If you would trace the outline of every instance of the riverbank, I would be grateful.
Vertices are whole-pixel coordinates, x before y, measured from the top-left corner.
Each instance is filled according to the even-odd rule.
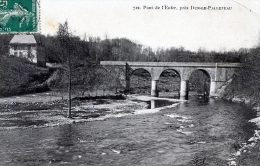
[[[237,157],[238,155],[237,161],[237,165],[242,165],[242,166],[246,165],[250,165],[255,166],[259,165],[260,157],[260,122],[259,111],[258,107],[251,107],[251,108],[252,111],[256,111],[257,117],[253,119],[249,120],[249,122],[256,124],[257,128],[257,129],[252,137],[245,143],[241,145],[241,146],[236,153]]]
[[[72,118],[67,118],[67,114],[68,108],[67,104],[68,102],[66,98],[60,97],[63,94],[49,93],[37,93],[37,94],[17,96],[16,97],[0,98],[0,125],[1,123],[0,130],[22,128],[26,128],[47,127],[82,122],[98,120],[104,120],[108,118],[125,116],[129,114],[135,114],[152,113],[157,112],[163,109],[176,106],[179,100],[173,99],[168,100],[174,104],[160,108],[150,109],[148,101],[155,98],[144,96],[138,96],[132,95],[128,96],[124,99],[121,97],[116,96],[106,97],[82,98],[74,98],[72,105]]]
[[[128,113],[136,109],[140,109],[147,106],[147,104],[142,102],[136,102],[128,100],[121,99],[117,100],[108,99],[84,100],[73,100],[72,105],[72,114],[73,118],[67,118],[68,103],[66,98],[60,97],[60,94],[41,93],[37,94],[18,96],[16,97],[0,98],[0,110],[1,108],[0,117],[0,129],[4,129],[27,128],[44,127],[60,125],[68,124],[72,123],[90,121],[95,118],[96,119],[111,114]]]
[[[249,122],[254,123],[257,127],[257,129],[250,139],[246,142],[240,145],[238,145],[238,147],[237,151],[233,154],[234,158],[233,158],[229,161],[229,165],[239,165],[243,166],[246,165],[250,165],[254,166],[259,165],[260,155],[260,108],[258,102],[259,101],[253,100],[247,96],[242,94],[236,95],[227,92],[222,98],[229,101],[236,103],[240,103],[246,105],[251,112],[252,114],[256,114],[256,118],[249,120]]]

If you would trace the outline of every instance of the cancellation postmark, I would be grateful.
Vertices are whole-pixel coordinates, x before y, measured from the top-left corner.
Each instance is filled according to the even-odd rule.
[[[39,30],[39,23],[38,25],[39,19],[39,13],[38,11],[39,5],[37,0],[0,0],[0,34],[3,33],[25,33],[38,32]]]

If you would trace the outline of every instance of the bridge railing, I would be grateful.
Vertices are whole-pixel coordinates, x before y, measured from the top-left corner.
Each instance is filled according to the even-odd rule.
[[[120,61],[100,61],[100,65],[117,66],[124,66],[127,64],[131,66],[137,66],[154,67],[226,67],[237,68],[241,67],[241,64],[239,63],[221,63],[203,62],[138,62]]]

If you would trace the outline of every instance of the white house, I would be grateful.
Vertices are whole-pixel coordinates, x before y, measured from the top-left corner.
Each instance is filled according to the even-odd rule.
[[[12,55],[19,57],[23,57],[28,59],[30,61],[34,63],[37,63],[37,43],[33,35],[14,35],[14,36],[10,42],[9,45],[9,54]]]

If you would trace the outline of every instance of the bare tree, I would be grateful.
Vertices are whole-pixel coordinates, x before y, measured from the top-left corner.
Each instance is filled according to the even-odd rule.
[[[66,65],[65,70],[67,70],[68,74],[68,118],[72,118],[71,113],[71,76],[71,66],[72,68],[71,59],[71,54],[73,53],[73,49],[72,34],[69,29],[68,23],[67,20],[64,24],[60,24],[59,27],[57,34],[58,39],[60,46],[60,51],[62,56],[63,64],[65,67]]]

